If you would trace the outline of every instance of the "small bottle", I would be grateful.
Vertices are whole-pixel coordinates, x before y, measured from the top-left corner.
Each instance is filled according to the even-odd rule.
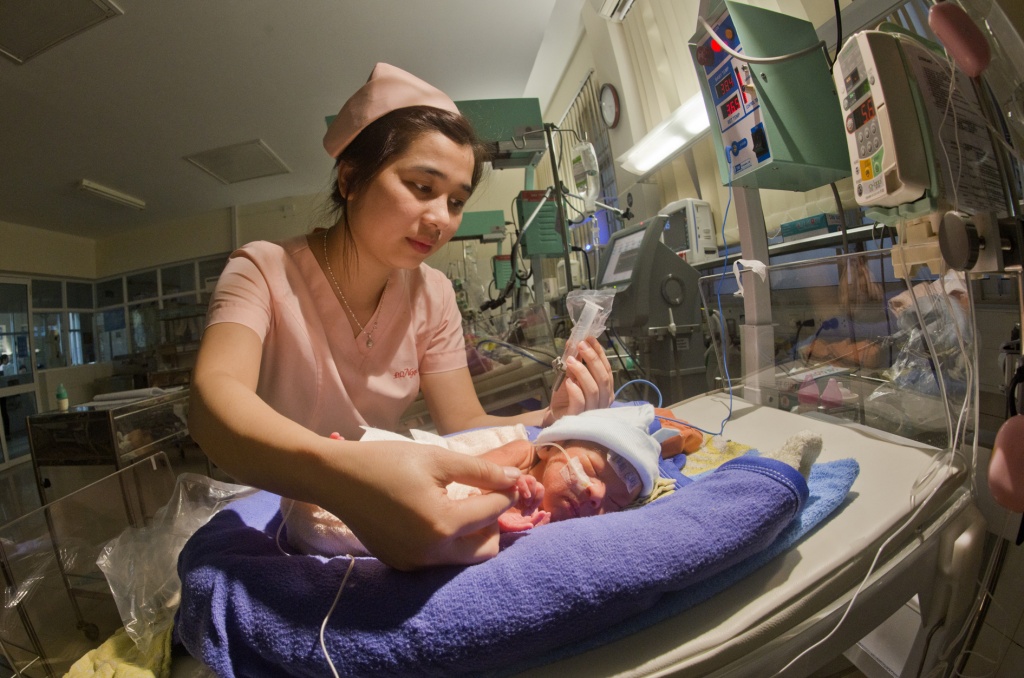
[[[69,408],[69,402],[68,395],[64,386],[61,382],[56,391],[56,400],[57,398],[58,411],[63,412],[67,412]]]

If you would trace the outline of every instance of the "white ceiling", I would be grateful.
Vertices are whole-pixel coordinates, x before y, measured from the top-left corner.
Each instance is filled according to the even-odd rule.
[[[325,120],[364,82],[376,61],[386,61],[417,74],[458,100],[536,96],[545,104],[578,37],[580,0],[115,0],[125,13],[82,33],[19,66],[0,57],[0,220],[95,238],[109,237],[124,230],[229,207],[326,190],[332,165],[321,146]],[[292,171],[288,174],[225,185],[183,159],[187,155],[254,139],[264,141]],[[139,211],[99,200],[75,188],[84,177],[145,200],[148,209]]]

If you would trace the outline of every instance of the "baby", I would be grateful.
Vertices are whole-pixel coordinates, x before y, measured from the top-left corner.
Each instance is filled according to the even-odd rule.
[[[519,532],[555,521],[606,514],[653,500],[674,482],[660,478],[659,459],[696,451],[703,438],[695,429],[662,420],[662,428],[650,433],[657,412],[650,404],[588,411],[578,415],[563,417],[541,432],[532,443],[525,438],[525,430],[519,427],[519,437],[501,444],[481,443],[483,451],[457,448],[503,466],[515,466],[524,472],[517,485],[518,497],[516,504],[499,516],[498,523],[502,532]],[[281,508],[290,546],[299,552],[326,556],[370,554],[342,521],[320,507],[282,498]],[[785,448],[768,454],[800,470],[805,476],[821,447],[820,437],[807,433],[803,439],[792,438]],[[447,489],[449,497],[460,500],[481,490],[452,482]],[[661,410],[657,414],[671,417],[671,412]],[[392,439],[404,439],[393,434],[383,434]]]
[[[656,416],[651,404],[589,411],[579,415],[563,417],[541,432],[533,443],[525,438],[525,429],[517,427],[516,439],[475,443],[467,447],[451,447],[505,466],[515,466],[524,472],[517,486],[519,496],[516,504],[499,517],[499,527],[504,532],[521,531],[556,520],[597,515],[618,510],[652,496],[659,476],[658,461],[662,454],[670,455],[694,447],[692,439],[680,443],[681,429],[666,427],[660,435],[666,442],[647,432]],[[281,508],[289,544],[299,552],[329,556],[342,554],[369,555],[365,548],[340,519],[318,506],[282,498]],[[480,492],[476,489],[453,482],[447,487],[449,497],[460,499]],[[404,439],[398,436],[370,429],[362,439]],[[427,438],[442,445],[446,439]]]
[[[506,532],[520,531],[553,521],[597,515],[621,510],[634,503],[641,503],[653,495],[659,476],[658,459],[682,451],[683,445],[663,443],[680,436],[679,429],[665,428],[653,435],[648,432],[655,417],[654,408],[647,404],[590,411],[579,415],[564,417],[540,433],[533,444],[526,441],[514,441],[481,456],[500,465],[515,466],[524,472],[517,487],[519,498],[517,503],[499,518],[499,527]]]

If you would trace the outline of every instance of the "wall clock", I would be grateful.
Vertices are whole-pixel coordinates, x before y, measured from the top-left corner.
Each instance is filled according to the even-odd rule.
[[[614,128],[618,125],[620,118],[620,105],[618,93],[615,87],[611,83],[606,83],[600,88],[599,97],[600,107],[602,118],[608,128]]]

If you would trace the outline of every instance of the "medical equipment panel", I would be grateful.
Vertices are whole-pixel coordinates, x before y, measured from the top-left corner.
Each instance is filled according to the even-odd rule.
[[[528,190],[521,192],[515,201],[518,224],[525,224],[539,207],[539,211],[533,221],[526,229],[523,235],[522,245],[524,257],[543,256],[555,257],[564,255],[564,239],[558,225],[558,207],[556,202],[552,200],[545,201],[545,191]]]
[[[663,242],[687,262],[697,263],[717,256],[718,247],[710,204],[706,201],[690,198],[686,198],[671,203],[659,210],[659,215],[667,216],[667,222],[664,228]]]
[[[849,163],[838,104],[834,99],[834,89],[823,52],[817,49],[795,59],[776,63],[748,63],[728,53],[719,42],[702,30],[690,42],[715,142],[723,185],[731,182],[736,186],[790,190],[808,190],[849,176]],[[819,42],[810,22],[747,5],[726,1],[725,11],[709,23],[724,45],[742,57],[770,57],[789,54]]]
[[[704,366],[704,344],[702,335],[697,271],[662,242],[665,221],[663,217],[649,220],[643,224],[613,234],[601,257],[597,288],[617,290],[608,324],[621,336],[634,339],[641,364],[662,393],[665,402],[674,402],[705,391]]]

